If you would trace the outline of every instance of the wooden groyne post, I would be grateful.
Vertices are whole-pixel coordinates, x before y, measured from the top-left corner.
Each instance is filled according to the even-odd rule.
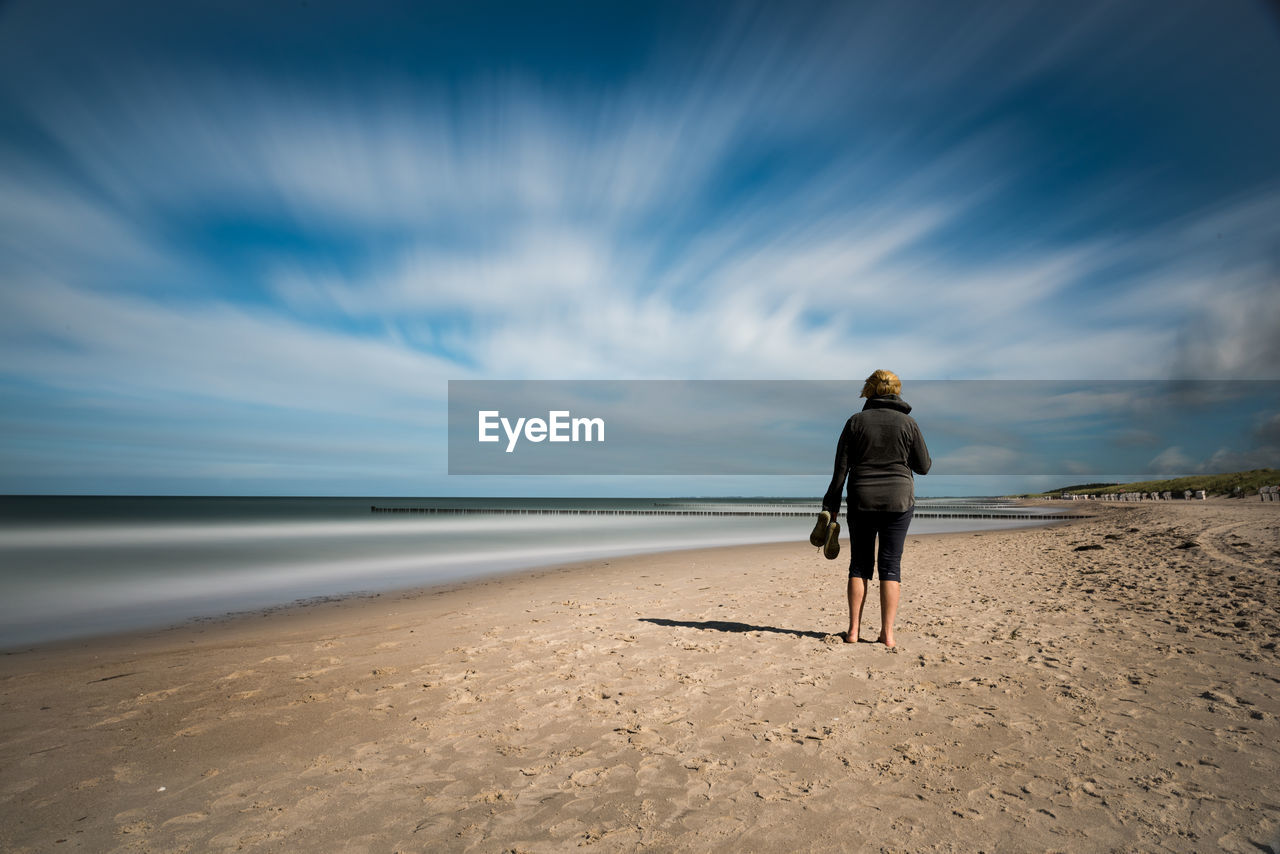
[[[682,517],[808,517],[816,515],[817,510],[699,510],[677,509],[616,509],[534,508],[451,508],[429,507],[384,507],[370,505],[371,513],[425,514],[430,515],[498,515],[531,516],[562,515],[595,516],[659,516]],[[1081,514],[1035,513],[1009,513],[917,510],[917,518],[1017,520],[1062,520],[1092,518]]]

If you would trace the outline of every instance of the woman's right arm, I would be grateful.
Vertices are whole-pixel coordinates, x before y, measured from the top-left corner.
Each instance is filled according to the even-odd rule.
[[[847,421],[838,440],[833,469],[833,475],[828,489],[823,499],[822,508],[830,512],[832,521],[837,518],[840,507],[842,494],[848,472],[848,453],[850,433],[849,423]]]

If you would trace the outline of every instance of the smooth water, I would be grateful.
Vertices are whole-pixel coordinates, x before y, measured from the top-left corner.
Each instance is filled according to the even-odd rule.
[[[788,499],[677,499],[283,498],[0,496],[0,648],[175,623],[186,619],[268,607],[302,599],[433,585],[564,562],[674,549],[793,540],[805,550],[817,502]],[[1039,524],[1028,508],[977,501],[920,502],[912,534]],[[935,514],[978,514],[996,518],[934,518]]]

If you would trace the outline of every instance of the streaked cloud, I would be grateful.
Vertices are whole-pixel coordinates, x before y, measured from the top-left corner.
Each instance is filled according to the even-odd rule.
[[[477,72],[418,57],[395,69],[355,61],[348,71],[318,73],[319,55],[166,49],[106,20],[99,41],[61,44],[77,61],[57,68],[36,59],[60,37],[35,4],[17,4],[0,16],[0,101],[14,118],[0,134],[0,388],[5,388],[6,442],[13,449],[85,412],[67,401],[148,401],[132,430],[166,429],[176,448],[200,404],[232,414],[221,429],[232,444],[296,436],[293,452],[212,455],[204,466],[195,445],[181,468],[188,484],[215,471],[285,484],[317,459],[359,491],[361,465],[384,472],[375,447],[403,447],[405,429],[419,429],[442,492],[444,382],[451,379],[848,378],[885,366],[911,378],[1280,378],[1280,301],[1274,257],[1280,178],[1255,165],[1257,141],[1280,138],[1280,123],[1184,85],[1180,63],[1203,16],[1193,9],[1170,13],[1140,46],[1128,34],[1151,10],[1140,4],[1093,4],[1081,9],[814,5],[798,15],[744,4],[715,17],[684,9],[616,68],[561,68],[530,53]],[[39,467],[59,458],[83,462],[97,449],[80,433],[31,456],[10,451],[11,489],[39,489]],[[346,11],[318,9],[312,37],[336,45]],[[320,421],[360,412],[357,436],[335,437]],[[1256,51],[1246,10],[1234,12],[1236,49]],[[1163,142],[1143,141],[1135,109],[1171,130]],[[382,33],[388,54],[413,58],[412,44]],[[124,442],[127,419],[98,434],[105,445]],[[1214,81],[1232,83],[1233,56],[1222,54]]]

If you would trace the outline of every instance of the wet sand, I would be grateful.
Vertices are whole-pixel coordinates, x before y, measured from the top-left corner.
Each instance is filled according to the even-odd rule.
[[[1280,835],[1280,505],[1221,500],[1137,506],[1074,504],[1095,519],[1051,528],[909,537],[895,652],[871,643],[843,644],[845,559],[829,562],[807,544],[807,522],[793,544],[710,549],[596,561],[462,586],[345,600],[0,656],[0,849],[7,851],[562,851],[566,849],[682,851],[1277,850]],[[864,620],[863,638],[874,638],[880,619],[874,588]]]

